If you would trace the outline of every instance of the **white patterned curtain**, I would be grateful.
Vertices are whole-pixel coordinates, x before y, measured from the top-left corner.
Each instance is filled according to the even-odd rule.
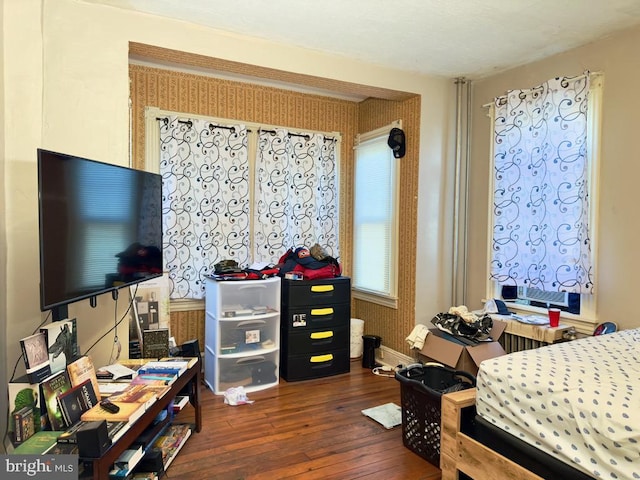
[[[258,152],[256,164],[254,227],[254,261],[261,263],[274,263],[289,247],[304,246],[310,247],[318,242],[331,256],[338,257],[338,183],[337,140],[314,134],[301,135],[278,129],[274,131],[260,131],[258,137]]]
[[[513,284],[553,291],[592,293],[592,258],[590,250],[589,224],[587,145],[587,118],[589,79],[586,75],[573,78],[558,78],[550,80],[538,87],[527,91],[515,90],[495,100],[493,195],[494,218],[492,248],[491,277],[502,284]]]
[[[213,273],[213,265],[221,259],[235,259],[240,264],[249,264],[250,254],[249,230],[250,224],[249,166],[246,127],[241,125],[216,125],[208,121],[195,119],[184,120],[174,116],[160,119],[160,172],[163,178],[163,245],[165,268],[168,272],[171,290],[170,297],[200,299],[204,297],[204,276]]]

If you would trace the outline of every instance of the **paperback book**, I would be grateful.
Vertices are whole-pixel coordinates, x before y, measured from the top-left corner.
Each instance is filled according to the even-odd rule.
[[[179,395],[175,397],[172,408],[173,408],[173,412],[176,413],[182,410],[189,402],[189,396],[185,395]]]
[[[144,372],[139,374],[132,380],[131,384],[135,385],[139,384],[156,385],[164,385],[168,386],[174,383],[178,376],[174,373],[159,372],[155,373],[151,372],[148,373]]]
[[[143,358],[161,358],[169,355],[169,328],[164,329],[150,330],[144,330],[142,333],[142,354]]]
[[[140,446],[136,448],[128,449],[123,452],[114,463],[114,467],[118,470],[123,470],[129,473],[138,463],[142,458],[144,454],[144,449]]]
[[[40,328],[40,332],[44,333],[47,345],[48,353],[51,369],[51,373],[55,373],[64,369],[70,363],[80,355],[77,338],[76,318],[67,320],[53,322]]]
[[[27,374],[29,382],[34,384],[39,383],[46,378],[51,375],[51,370],[45,335],[44,333],[40,332],[22,339],[21,338],[20,343]]]
[[[72,454],[79,455],[79,448],[77,444],[67,443],[57,443],[52,446],[52,448],[46,452],[49,454],[53,454],[57,455],[62,454]]]
[[[98,404],[98,396],[93,387],[91,380],[87,379],[82,383],[72,387],[68,390],[58,395],[57,398],[59,408],[62,413],[63,419],[66,427],[70,427],[80,420],[81,414]]]
[[[57,396],[71,389],[71,384],[65,369],[54,374],[42,381],[41,386],[42,396],[48,416],[49,423],[52,430],[56,430],[60,431],[65,429],[65,424],[63,416],[58,404]]]
[[[13,454],[19,454],[23,455],[30,454],[42,454],[47,453],[50,449],[56,445],[57,438],[61,432],[57,431],[39,431],[33,435],[14,449]]]
[[[187,360],[178,360],[174,361],[170,360],[159,360],[155,361],[148,361],[138,369],[138,373],[159,373],[157,372],[173,373],[180,375],[186,371],[191,363]]]
[[[81,420],[86,422],[91,421],[96,421],[105,420],[109,422],[123,422],[132,423],[142,416],[146,410],[145,404],[118,402],[112,402],[119,407],[119,411],[116,413],[111,413],[99,405],[101,404],[96,405],[81,415]]]
[[[93,362],[89,356],[85,355],[78,358],[67,366],[67,370],[72,386],[76,386],[81,384],[88,380],[92,383],[94,392],[99,393],[99,388],[98,381]]]
[[[13,414],[14,432],[14,444],[19,444],[25,441],[32,436],[35,432],[33,408],[26,406]]]
[[[191,427],[186,424],[171,424],[165,431],[153,444],[154,447],[162,451],[162,455],[164,470],[166,471],[177,454],[191,434]]]
[[[112,394],[108,399],[113,402],[134,403],[145,405],[146,408],[157,400],[159,388],[158,387],[154,388],[151,386],[143,384],[129,384],[125,389],[120,392]]]

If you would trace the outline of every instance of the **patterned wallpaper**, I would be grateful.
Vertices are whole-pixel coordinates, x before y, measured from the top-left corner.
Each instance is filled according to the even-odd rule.
[[[340,132],[342,136],[340,182],[341,207],[340,237],[342,257],[341,261],[345,275],[349,275],[352,244],[353,158],[353,145],[356,134],[374,129],[401,118],[407,137],[407,154],[402,160],[401,172],[404,178],[401,193],[401,231],[403,258],[414,258],[416,232],[418,140],[420,107],[420,99],[416,96],[401,100],[370,99],[360,103],[328,97],[297,92],[254,84],[238,82],[173,70],[130,64],[130,81],[132,108],[132,146],[134,167],[142,169],[144,164],[144,108],[148,106],[187,114],[206,115],[243,121],[288,127],[293,129]],[[414,326],[413,308],[414,302],[415,265],[412,261],[400,267],[400,299],[398,311],[358,301],[353,301],[352,316],[365,319],[365,333],[379,335],[383,338],[383,344],[393,349],[409,354],[404,339]],[[204,346],[204,311],[171,312],[171,330],[178,344],[196,337]]]
[[[410,356],[414,356],[405,340],[415,325],[416,243],[417,229],[418,167],[419,132],[420,128],[420,97],[414,97],[400,102],[393,102],[377,99],[367,99],[359,105],[359,115],[358,132],[366,132],[379,128],[397,119],[402,119],[406,140],[406,155],[401,159],[400,174],[401,179],[399,233],[400,247],[398,270],[398,310],[355,299],[352,303],[352,316],[365,320],[365,333],[379,335],[382,339],[382,344],[392,349]]]

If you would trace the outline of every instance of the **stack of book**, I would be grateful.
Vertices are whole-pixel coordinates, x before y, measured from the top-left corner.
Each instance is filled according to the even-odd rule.
[[[98,405],[82,413],[81,418],[84,421],[92,421],[99,420],[133,422],[143,415],[146,410],[171,389],[165,385],[142,384],[130,382],[121,390],[108,396],[110,402],[118,407],[118,412],[111,412]]]
[[[131,383],[159,384],[163,384],[168,386],[174,383],[179,376],[186,371],[189,366],[189,361],[184,359],[164,359],[166,360],[148,361],[138,369],[136,376]]]

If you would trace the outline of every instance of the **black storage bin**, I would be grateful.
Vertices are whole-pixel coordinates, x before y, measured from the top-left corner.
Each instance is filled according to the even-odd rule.
[[[401,384],[401,402],[403,441],[404,446],[416,453],[435,466],[439,467],[440,458],[441,418],[441,398],[443,394],[474,387],[476,379],[473,375],[438,364],[416,364],[400,370],[395,373],[395,377]]]

